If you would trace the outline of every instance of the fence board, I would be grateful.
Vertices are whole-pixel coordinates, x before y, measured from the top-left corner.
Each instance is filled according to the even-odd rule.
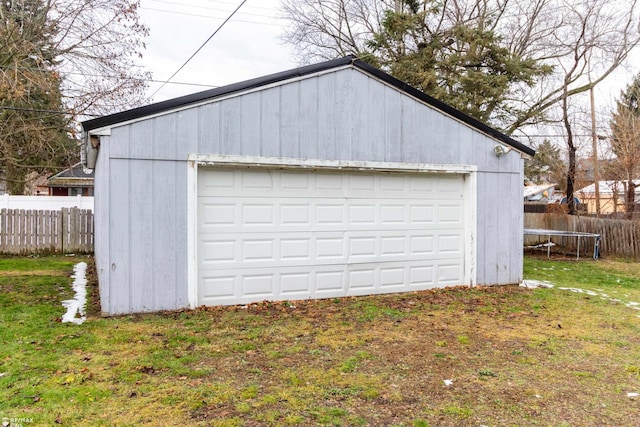
[[[46,253],[54,252],[59,253],[66,253],[73,252],[88,253],[93,252],[93,216],[92,211],[78,208],[64,208],[58,211],[42,210],[24,210],[0,209],[0,253],[7,254]]]
[[[600,254],[605,255],[615,255],[640,259],[640,221],[634,220],[620,220],[566,215],[562,214],[540,213],[525,213],[524,228],[532,228],[568,231],[576,231],[599,234],[601,235]],[[553,242],[570,250],[577,250],[577,238],[563,238],[552,237]],[[525,236],[525,245],[530,245],[546,242],[547,237]],[[586,247],[584,240],[580,243],[582,248]]]

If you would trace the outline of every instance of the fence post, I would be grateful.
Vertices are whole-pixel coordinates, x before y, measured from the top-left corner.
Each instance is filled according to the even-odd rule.
[[[56,251],[59,253],[63,253],[64,245],[63,241],[64,237],[65,208],[64,208],[59,211],[56,211],[54,216],[56,221],[54,222],[56,230],[55,231],[55,235],[57,240],[56,245]]]
[[[73,207],[69,209],[69,229],[66,234],[68,238],[68,245],[66,249],[69,252],[75,252],[78,250],[79,228],[78,207]]]
[[[3,208],[0,211],[0,251],[3,252],[6,250],[6,244],[8,231],[7,226],[7,209]]]

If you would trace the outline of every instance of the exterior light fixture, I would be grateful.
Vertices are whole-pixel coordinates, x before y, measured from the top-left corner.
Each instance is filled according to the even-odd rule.
[[[506,154],[511,151],[512,148],[510,147],[506,147],[500,144],[498,144],[494,146],[494,152],[497,157],[500,157]]]

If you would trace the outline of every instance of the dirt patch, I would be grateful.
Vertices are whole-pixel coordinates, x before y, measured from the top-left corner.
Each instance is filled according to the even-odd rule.
[[[87,315],[95,317],[101,315],[101,308],[99,288],[97,270],[95,264],[95,260],[92,256],[87,262],[87,269],[86,273],[87,285],[87,295],[88,295],[86,311]]]
[[[552,423],[619,425],[630,420],[623,409],[629,403],[620,395],[617,411],[611,407],[612,396],[607,384],[619,384],[629,377],[619,370],[602,371],[598,358],[592,359],[563,317],[545,316],[545,306],[531,306],[528,302],[532,291],[513,286],[487,288],[434,290],[383,298],[367,297],[328,301],[298,301],[287,303],[260,303],[243,307],[201,308],[198,313],[228,320],[229,313],[245,313],[250,322],[244,326],[250,331],[270,325],[269,331],[256,337],[250,346],[234,347],[200,365],[213,371],[205,380],[217,384],[226,383],[239,394],[247,388],[256,387],[256,396],[246,399],[230,396],[204,404],[192,414],[195,420],[252,419],[260,425],[261,413],[272,413],[274,425],[299,416],[307,422],[338,425],[406,425],[424,420],[428,425],[449,426],[506,425],[514,422],[537,426]],[[287,326],[287,319],[304,319],[311,326],[300,331]],[[306,410],[298,414],[293,408],[302,401]],[[590,408],[588,421],[583,408]],[[598,400],[609,402],[598,408]],[[270,396],[278,402],[270,405]]]

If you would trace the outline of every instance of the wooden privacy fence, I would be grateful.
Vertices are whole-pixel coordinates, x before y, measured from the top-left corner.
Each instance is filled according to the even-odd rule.
[[[73,208],[63,208],[59,210],[38,210],[0,209],[0,254],[49,253],[93,253],[94,233],[92,210]]]
[[[524,228],[572,231],[601,234],[600,251],[601,255],[615,255],[640,259],[640,221],[620,220],[575,216],[561,214],[525,213],[524,218]],[[577,250],[577,237],[552,237],[553,242],[570,250]],[[535,236],[525,236],[525,246],[548,240],[546,236],[541,237]],[[589,246],[583,238],[580,247],[585,249]]]

